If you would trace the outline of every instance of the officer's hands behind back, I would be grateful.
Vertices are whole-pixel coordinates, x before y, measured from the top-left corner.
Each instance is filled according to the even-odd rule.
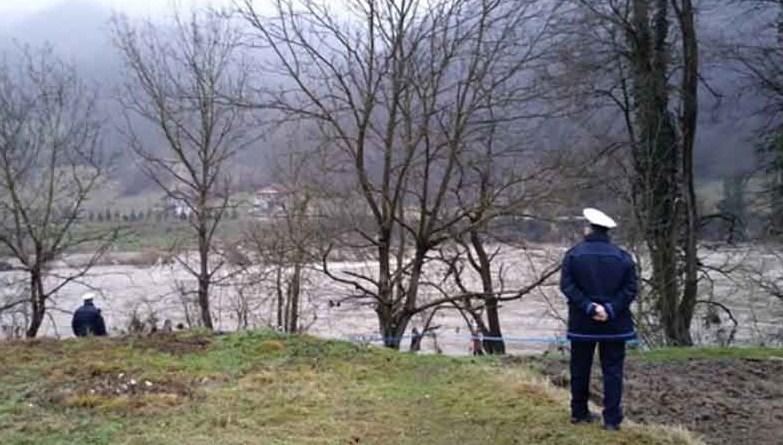
[[[595,310],[595,314],[593,316],[593,320],[601,322],[606,322],[608,319],[608,314],[604,306],[602,305],[597,305]]]

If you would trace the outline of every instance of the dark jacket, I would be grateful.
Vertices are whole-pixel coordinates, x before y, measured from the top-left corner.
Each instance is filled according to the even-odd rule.
[[[568,300],[569,311],[568,338],[573,341],[605,341],[614,340],[621,341],[630,340],[636,337],[630,306],[637,293],[637,277],[635,264],[629,254],[612,243],[606,233],[593,233],[566,253],[561,270],[561,290]],[[597,303],[606,307],[609,318],[606,322],[592,320]]]
[[[96,308],[92,303],[87,302],[75,312],[72,321],[72,329],[75,336],[82,337],[90,335],[99,336],[106,336],[107,334],[103,317],[102,317],[100,309]]]

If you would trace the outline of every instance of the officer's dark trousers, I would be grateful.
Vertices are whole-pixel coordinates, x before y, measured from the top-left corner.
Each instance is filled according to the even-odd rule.
[[[623,368],[625,356],[625,342],[598,342],[604,385],[603,416],[605,424],[618,425],[622,422],[623,416],[621,407],[623,383]],[[571,360],[570,364],[572,403],[571,401],[572,417],[579,418],[589,417],[588,404],[590,393],[590,376],[596,342],[588,341],[572,341],[571,346]]]

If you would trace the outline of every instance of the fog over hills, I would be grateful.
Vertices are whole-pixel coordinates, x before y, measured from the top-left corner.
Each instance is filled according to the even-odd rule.
[[[736,7],[717,1],[703,4],[699,25],[702,45],[703,76],[707,85],[701,91],[702,104],[697,146],[697,169],[700,180],[718,179],[734,173],[752,170],[754,162],[753,131],[759,125],[759,118],[754,116],[759,98],[740,94],[743,90],[742,80],[712,47],[755,29],[754,17],[738,14]],[[89,0],[69,0],[38,12],[24,15],[12,14],[0,21],[0,49],[6,49],[17,43],[28,43],[38,47],[47,41],[61,57],[74,63],[85,78],[100,85],[102,107],[115,117],[119,112],[111,98],[117,84],[122,81],[123,71],[119,56],[111,44],[110,25],[112,10]],[[264,156],[248,156],[260,163],[264,162]],[[107,139],[117,144],[116,134]],[[721,95],[716,98],[711,92]]]
[[[58,54],[66,60],[75,63],[83,75],[98,80],[107,80],[106,74],[117,77],[119,62],[110,40],[109,27],[112,11],[88,0],[76,0],[57,4],[51,8],[28,15],[13,22],[7,27],[4,34],[11,38],[11,42],[5,39],[4,46],[11,45],[14,40],[21,44],[27,43],[34,46],[40,46],[44,44],[51,44]]]

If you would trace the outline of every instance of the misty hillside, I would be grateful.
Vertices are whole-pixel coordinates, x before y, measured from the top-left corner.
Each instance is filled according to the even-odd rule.
[[[115,191],[121,195],[148,192],[158,193],[153,184],[137,166],[137,160],[127,146],[123,131],[125,125],[122,108],[116,100],[118,89],[124,80],[124,70],[121,59],[112,42],[111,23],[114,11],[89,0],[68,0],[46,10],[13,20],[6,29],[0,29],[0,51],[14,49],[28,44],[34,47],[48,45],[64,60],[74,64],[82,77],[97,87],[99,94],[99,105],[109,123],[104,129],[104,147],[107,153],[118,159]],[[250,183],[265,182],[259,169],[269,157],[255,152],[240,154],[234,167],[234,177]],[[147,134],[149,144],[163,143],[155,138],[155,130],[151,127]],[[139,121],[133,125],[146,125]]]
[[[701,92],[700,126],[698,132],[696,156],[697,173],[699,182],[710,182],[737,173],[746,173],[754,169],[755,161],[753,137],[759,122],[752,117],[758,106],[759,99],[742,94],[743,89],[742,80],[712,47],[735,38],[754,28],[753,17],[745,17],[742,26],[738,26],[736,8],[728,4],[702,6],[700,38],[704,47],[702,58],[704,87]],[[103,106],[113,123],[108,129],[107,146],[124,160],[123,141],[116,128],[122,125],[120,108],[112,99],[117,86],[122,81],[123,71],[119,57],[112,45],[110,31],[111,10],[89,0],[65,1],[47,10],[15,20],[5,30],[1,31],[0,48],[8,48],[14,41],[40,45],[47,42],[53,46],[56,52],[67,60],[74,62],[85,77],[100,84]],[[264,182],[264,166],[269,160],[269,153],[278,153],[286,149],[267,140],[265,144],[240,157],[243,177],[258,175],[257,182]],[[119,173],[123,181],[142,181],[133,163],[125,163],[125,169],[132,169]]]
[[[3,33],[5,37],[1,43],[5,48],[15,40],[21,44],[27,43],[36,46],[51,44],[60,56],[75,63],[86,77],[103,82],[116,78],[119,74],[119,60],[111,44],[109,27],[112,11],[88,0],[65,1],[47,10],[24,17],[11,23]]]

